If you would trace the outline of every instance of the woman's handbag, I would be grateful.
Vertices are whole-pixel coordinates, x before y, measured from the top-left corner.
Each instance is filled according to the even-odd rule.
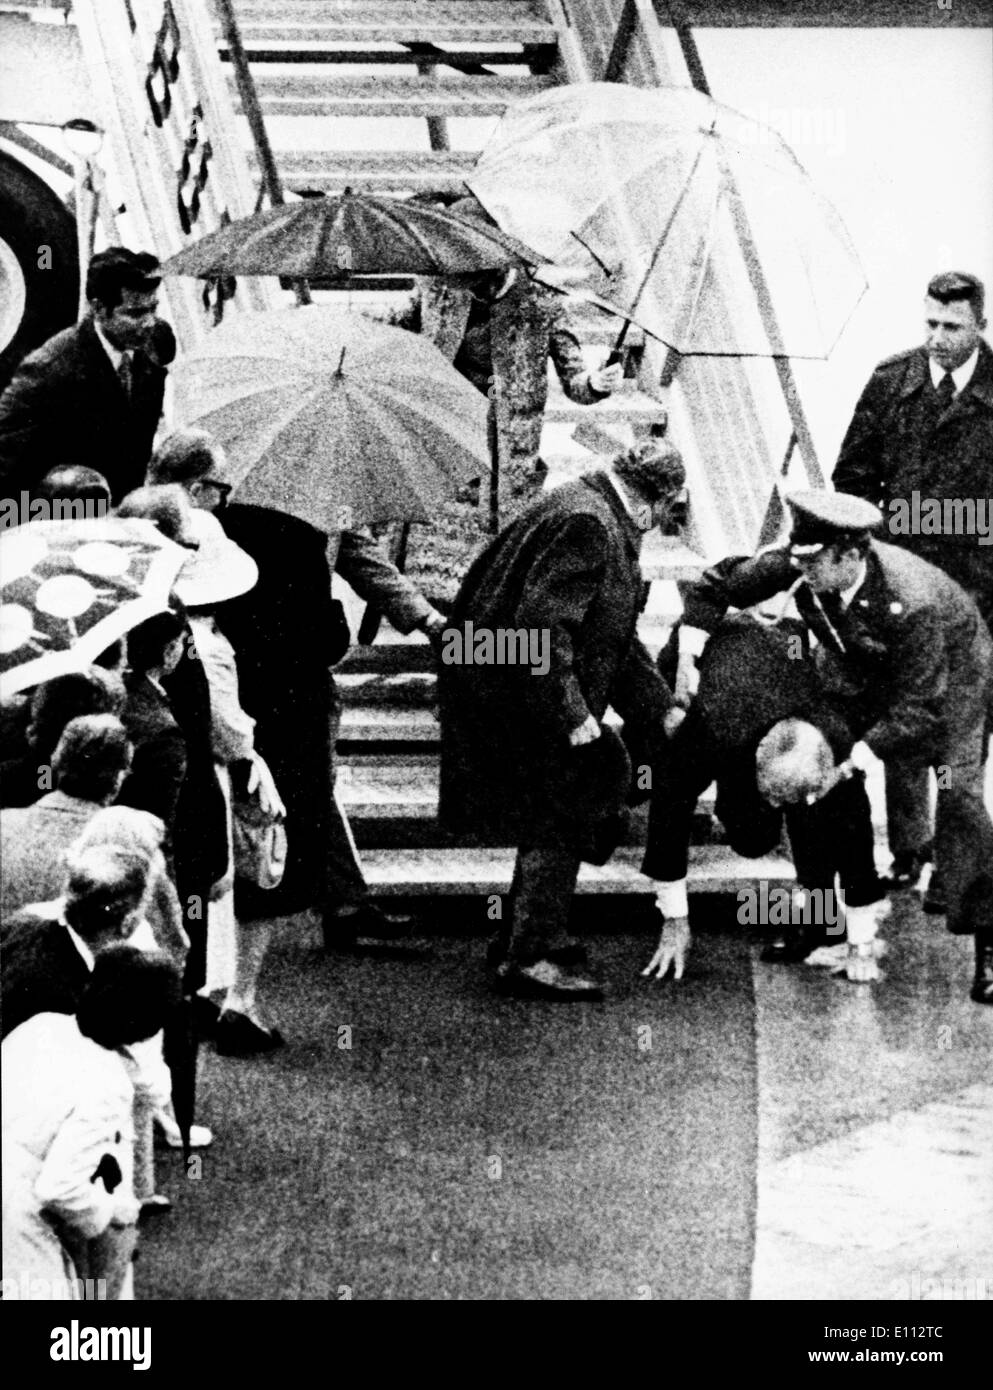
[[[263,808],[258,790],[235,797],[232,808],[233,853],[235,878],[255,885],[263,889],[274,889],[282,882],[286,865],[288,846],[284,817]]]

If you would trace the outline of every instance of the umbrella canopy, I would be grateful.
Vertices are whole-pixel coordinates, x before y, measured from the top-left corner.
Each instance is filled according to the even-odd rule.
[[[468,182],[474,193],[499,223],[683,354],[827,357],[866,288],[865,277],[845,226],[777,133],[689,88],[638,89],[618,83],[565,85],[510,108]]]
[[[420,203],[345,191],[341,196],[310,198],[263,211],[226,225],[189,246],[163,264],[163,274],[212,278],[222,275],[277,275],[294,278],[402,273],[426,275],[476,273],[539,260],[530,249],[493,227]]]
[[[83,669],[134,626],[167,607],[170,589],[189,552],[163,537],[146,522],[108,518],[73,521],[31,522],[5,536],[0,557],[0,694],[3,698],[65,673]]]
[[[310,306],[238,316],[213,329],[192,356],[180,360],[173,369],[177,419],[209,431],[228,452],[226,475],[239,501],[276,507],[326,530],[390,520],[427,520],[467,482],[490,473],[486,401],[423,336],[332,308]]]

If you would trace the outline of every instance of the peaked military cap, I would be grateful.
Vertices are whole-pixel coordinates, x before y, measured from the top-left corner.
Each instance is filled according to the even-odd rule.
[[[828,545],[860,540],[881,529],[884,518],[878,507],[862,499],[848,494],[823,490],[804,490],[792,494],[786,499],[792,513],[791,548],[797,554],[814,554]]]

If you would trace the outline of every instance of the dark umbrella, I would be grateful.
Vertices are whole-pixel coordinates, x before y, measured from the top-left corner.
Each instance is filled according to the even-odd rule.
[[[521,242],[497,229],[425,204],[346,191],[340,196],[307,199],[266,210],[222,227],[182,250],[163,264],[163,274],[213,278],[224,275],[278,275],[289,278],[332,277],[402,273],[422,275],[471,274],[525,263],[534,265],[542,259]]]

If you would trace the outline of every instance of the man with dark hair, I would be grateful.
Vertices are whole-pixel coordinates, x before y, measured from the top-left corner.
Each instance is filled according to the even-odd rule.
[[[117,246],[92,257],[87,278],[88,313],[80,323],[55,335],[23,361],[0,399],[0,492],[11,496],[35,490],[41,478],[53,468],[71,465],[92,468],[106,478],[114,502],[143,482],[162,408],[167,362],[175,351],[171,329],[156,318],[159,272],[156,257]]]
[[[684,715],[635,632],[646,591],[639,563],[642,536],[686,507],[685,474],[679,453],[664,440],[651,440],[613,458],[609,468],[552,490],[502,531],[472,565],[458,593],[442,643],[439,683],[442,731],[440,820],[447,828],[517,845],[510,924],[495,948],[506,952],[496,969],[499,988],[515,995],[567,1001],[601,998],[602,988],[575,963],[581,954],[568,932],[569,909],[582,860],[603,863],[617,843],[632,770],[623,744],[602,722],[609,704],[657,750]],[[529,661],[476,653],[479,635],[492,646],[500,633],[524,636]]]
[[[151,812],[166,824],[171,848],[178,801],[186,773],[187,760],[186,743],[174,716],[162,682],[175,671],[183,655],[187,626],[175,613],[165,611],[151,617],[130,631],[127,639],[128,673],[125,679],[128,697],[122,719],[134,749],[131,771],[119,794],[120,803]]]
[[[946,879],[949,930],[976,936],[976,974],[971,997],[979,1003],[993,1003],[993,824],[984,803],[985,726],[993,703],[993,640],[972,598],[945,573],[905,550],[874,540],[884,523],[879,510],[862,499],[822,490],[792,495],[793,528],[790,541],[750,558],[730,557],[685,587],[685,623],[712,632],[729,607],[747,608],[786,590],[793,598],[826,700],[846,719],[856,740],[850,760],[853,769],[866,771],[874,759],[909,758],[924,769],[940,767],[936,836],[938,857]]]
[[[71,520],[106,516],[110,509],[110,489],[105,476],[90,467],[69,465],[51,469],[42,479],[36,490],[36,496],[50,505],[44,519]]]
[[[69,855],[64,900],[57,915],[40,916],[34,911],[17,912],[3,923],[2,1028],[4,1037],[25,1020],[43,1012],[74,1013],[97,954],[106,946],[129,939],[137,926],[148,879],[147,860],[105,847],[97,847]]]
[[[887,521],[887,540],[936,565],[958,582],[975,600],[988,625],[993,629],[993,547],[990,532],[993,502],[993,352],[984,340],[984,285],[972,274],[954,272],[935,276],[926,288],[924,344],[880,362],[861,396],[842,445],[833,478],[835,487],[881,506]],[[891,880],[896,887],[913,885],[931,854],[930,782],[925,768],[897,758],[887,764],[887,802],[890,849],[894,857]],[[936,882],[931,893],[934,908],[940,908]]]
[[[100,666],[92,666],[83,671],[58,676],[36,688],[30,700],[23,752],[0,765],[0,804],[11,807],[32,805],[46,791],[51,790],[50,772],[52,755],[66,725],[71,719],[88,714],[120,714],[125,704],[126,694],[121,678]]]

